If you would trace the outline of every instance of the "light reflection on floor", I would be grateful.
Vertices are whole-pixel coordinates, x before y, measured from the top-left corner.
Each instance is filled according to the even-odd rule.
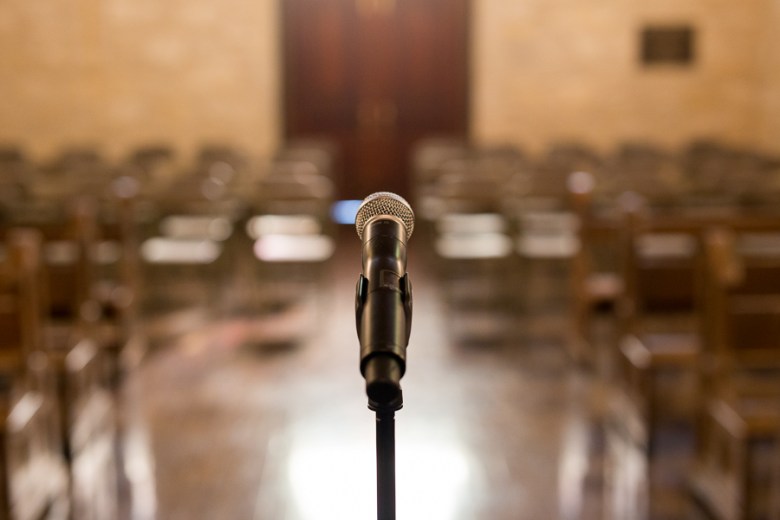
[[[361,520],[374,516],[376,511],[375,450],[372,431],[351,430],[345,435],[337,435],[343,431],[330,429],[318,430],[309,429],[294,436],[287,461],[287,478],[295,508],[301,520],[318,520],[323,518],[323,512],[328,512],[328,517],[350,520]],[[454,438],[448,439],[439,435],[407,439],[398,442],[396,455],[397,509],[399,518],[426,520],[455,520],[470,483],[475,474],[467,449]]]

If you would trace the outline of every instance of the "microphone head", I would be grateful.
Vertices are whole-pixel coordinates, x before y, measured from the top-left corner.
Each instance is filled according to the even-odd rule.
[[[358,236],[362,240],[364,230],[368,223],[376,218],[383,217],[392,217],[401,221],[406,229],[406,237],[407,241],[411,237],[414,227],[414,214],[411,207],[405,199],[398,195],[390,192],[376,192],[365,198],[359,207],[356,216],[356,228]]]

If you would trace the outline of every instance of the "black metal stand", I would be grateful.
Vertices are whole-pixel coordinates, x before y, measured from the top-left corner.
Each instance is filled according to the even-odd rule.
[[[394,408],[376,409],[376,449],[377,471],[377,520],[396,520],[395,487],[395,465]]]

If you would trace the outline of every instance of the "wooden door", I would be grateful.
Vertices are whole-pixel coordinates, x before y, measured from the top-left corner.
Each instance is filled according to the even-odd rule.
[[[374,191],[387,190],[409,195],[408,167],[410,147],[420,138],[432,135],[466,136],[468,125],[468,30],[469,0],[282,0],[284,77],[285,138],[329,137],[339,145],[343,170],[338,182],[339,196],[346,198],[361,198]]]

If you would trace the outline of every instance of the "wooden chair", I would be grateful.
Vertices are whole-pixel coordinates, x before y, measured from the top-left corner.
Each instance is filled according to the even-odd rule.
[[[780,445],[780,284],[780,224],[774,233],[768,236],[716,229],[706,234],[706,247],[702,331],[705,358],[701,365],[702,393],[696,464],[692,480],[692,489],[711,515],[725,519],[768,518],[772,454]]]
[[[689,189],[678,155],[671,152],[656,144],[640,141],[621,143],[607,161],[607,169],[609,174],[600,179],[612,193],[622,193],[628,191],[639,193],[653,206],[678,206]]]
[[[438,176],[430,194],[438,200],[433,227],[433,250],[442,282],[442,290],[449,311],[447,315],[451,320],[450,329],[456,342],[476,345],[501,344],[514,339],[518,307],[522,301],[517,275],[518,268],[514,245],[516,233],[512,220],[503,210],[503,184],[512,174],[511,169],[482,170],[479,158],[472,157],[466,160],[447,162]]]
[[[695,359],[693,345],[700,344],[697,307],[701,252],[701,237],[704,230],[718,226],[729,226],[744,233],[774,230],[780,223],[780,213],[750,213],[735,211],[664,210],[653,211],[639,198],[633,202],[626,197],[624,238],[622,238],[624,291],[618,304],[621,317],[623,342],[620,348],[623,360],[634,369],[640,369],[658,355],[663,364],[669,362],[668,356],[672,355],[686,367]],[[654,344],[664,345],[658,340],[665,340],[667,345],[689,344],[688,354],[683,355],[679,348],[669,349],[662,346],[654,353],[647,350]],[[668,334],[676,329],[684,336]]]
[[[650,212],[640,203],[627,212],[626,238],[623,242],[625,264],[624,293],[618,305],[622,326],[618,359],[620,387],[613,401],[612,432],[623,432],[612,437],[615,442],[632,442],[643,454],[648,484],[652,486],[653,468],[672,468],[663,478],[670,484],[668,494],[659,486],[659,493],[682,500],[680,494],[673,489],[680,485],[692,459],[696,412],[698,404],[698,368],[702,361],[698,306],[702,256],[701,239],[703,231],[713,226],[726,225],[745,233],[776,229],[780,221],[776,213],[749,213],[733,211],[669,210]],[[651,498],[637,515],[659,515],[664,502],[650,487],[642,493]]]
[[[601,179],[605,164],[603,159],[599,153],[584,144],[575,142],[563,142],[553,144],[531,170],[525,200],[526,204],[537,211],[558,211],[568,209],[569,199],[567,188],[567,181],[572,172],[587,171],[596,178]]]
[[[419,226],[418,231],[428,232],[441,210],[436,183],[439,176],[446,168],[446,164],[450,161],[459,162],[468,159],[474,152],[469,144],[462,139],[442,137],[440,138],[432,138],[421,141],[414,147],[411,158],[412,182],[413,205]]]
[[[243,286],[250,289],[249,302],[254,311],[291,311],[305,309],[312,325],[316,323],[318,310],[315,301],[335,250],[336,229],[329,214],[335,197],[335,187],[332,178],[322,173],[309,161],[277,159],[266,176],[256,182],[256,192],[246,226],[246,237],[251,241],[247,245],[252,254],[250,269],[244,278],[254,282]],[[303,325],[299,329],[301,333],[308,333],[310,326]]]
[[[597,362],[597,355],[593,347],[592,335],[593,315],[599,309],[614,309],[618,298],[623,291],[623,282],[616,259],[619,253],[619,220],[614,211],[604,211],[597,207],[594,197],[596,182],[594,176],[587,172],[573,172],[568,178],[567,186],[570,196],[570,204],[577,221],[576,247],[570,258],[570,290],[571,336],[567,344],[572,359],[581,364],[592,366]]]
[[[68,471],[63,453],[57,402],[51,366],[43,351],[42,316],[40,301],[41,239],[39,234],[30,230],[14,230],[8,233],[5,259],[0,264],[0,320],[3,332],[0,342],[0,433],[2,444],[0,451],[0,517],[11,519],[44,518],[67,519],[70,511]]]
[[[121,164],[117,165],[119,176],[134,178],[139,184],[138,192],[146,198],[153,198],[157,192],[165,187],[174,178],[181,168],[179,163],[180,159],[176,151],[171,145],[162,142],[155,144],[151,143],[132,150]]]
[[[626,197],[622,200],[625,219],[622,238],[623,290],[618,302],[619,332],[618,351],[612,361],[617,369],[615,390],[611,398],[606,424],[609,474],[607,485],[606,507],[613,518],[665,518],[684,507],[683,479],[692,448],[692,420],[695,403],[695,370],[698,359],[699,343],[694,313],[697,248],[696,227],[691,227],[683,218],[676,222],[653,219],[641,198]]]
[[[733,194],[724,193],[722,188],[732,173],[732,166],[733,150],[728,146],[718,141],[705,139],[701,139],[690,142],[682,152],[681,159],[687,181],[690,187],[690,196],[699,199],[719,201],[724,200],[731,204],[738,198]]]
[[[106,161],[98,149],[89,146],[68,148],[64,149],[50,162],[41,166],[37,170],[39,177],[34,180],[34,194],[37,198],[46,199],[55,204],[73,197],[85,194],[96,194],[104,191],[111,181],[112,177],[112,168]]]
[[[244,203],[235,196],[224,182],[195,170],[190,174],[178,178],[152,201],[154,210],[153,217],[147,220],[141,230],[141,270],[144,286],[140,307],[150,340],[155,342],[180,333],[202,322],[214,310],[222,311],[224,284],[227,274],[231,272],[234,260],[232,244],[235,235],[234,230],[246,211]]]
[[[8,145],[4,146],[0,145],[0,219],[7,221],[11,219],[14,211],[19,205],[25,203],[29,195],[28,183],[33,171],[33,166],[22,148]]]
[[[110,194],[97,209],[97,226],[96,239],[92,253],[92,261],[95,272],[89,299],[95,303],[97,312],[93,314],[92,330],[101,349],[106,352],[109,365],[109,381],[112,388],[116,390],[127,372],[133,369],[145,354],[147,345],[145,334],[141,323],[140,306],[142,287],[139,245],[139,228],[137,216],[137,202],[139,186],[135,179],[130,177],[120,177],[113,182]]]
[[[333,142],[327,139],[305,138],[296,138],[285,142],[277,151],[274,155],[273,161],[303,161],[313,164],[316,168],[319,174],[330,178],[336,185],[341,177],[341,171],[338,146]]]
[[[229,165],[237,171],[239,171],[247,167],[248,163],[248,158],[243,152],[228,144],[214,143],[205,143],[200,148],[197,154],[196,161],[200,166],[208,166],[217,163],[224,163]]]
[[[118,470],[115,452],[116,424],[113,396],[110,388],[107,350],[99,343],[98,330],[103,310],[96,298],[96,274],[95,263],[98,231],[96,206],[92,200],[79,197],[66,212],[67,218],[50,222],[38,222],[36,229],[43,237],[42,288],[39,301],[43,319],[42,328],[44,352],[53,370],[63,451],[68,462],[72,511],[75,518],[112,518],[117,514]]]
[[[91,198],[77,198],[68,209],[69,220],[62,225],[50,224],[44,231],[49,244],[63,247],[63,256],[50,255],[46,264],[48,300],[45,307],[48,311],[48,352],[56,368],[62,429],[71,473],[71,492],[73,515],[79,518],[104,518],[116,515],[118,506],[118,464],[115,451],[117,426],[112,385],[115,381],[119,354],[125,339],[124,332],[108,331],[112,326],[109,322],[120,317],[128,304],[121,292],[106,291],[101,300],[98,262],[101,231],[97,204]],[[64,254],[66,244],[70,249],[70,257]]]

